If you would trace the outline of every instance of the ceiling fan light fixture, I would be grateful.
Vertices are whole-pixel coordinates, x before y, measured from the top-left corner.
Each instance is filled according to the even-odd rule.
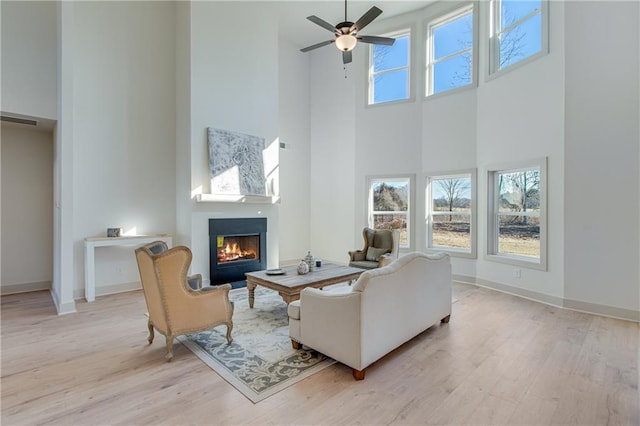
[[[353,50],[357,43],[357,39],[355,36],[348,34],[344,34],[337,37],[335,41],[335,44],[338,49],[345,52]]]

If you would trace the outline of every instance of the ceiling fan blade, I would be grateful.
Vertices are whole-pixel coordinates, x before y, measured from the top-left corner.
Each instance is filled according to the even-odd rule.
[[[347,64],[352,62],[352,52],[350,51],[343,51],[343,64]]]
[[[334,26],[320,18],[314,15],[312,15],[307,17],[307,19],[316,24],[334,33],[336,32],[336,30],[335,26]]]
[[[394,38],[381,37],[377,36],[358,36],[357,39],[362,42],[366,43],[382,45],[386,45],[390,46],[394,44],[395,40]]]
[[[302,52],[307,52],[314,49],[328,45],[332,43],[334,43],[335,40],[327,40],[304,48],[299,50]]]
[[[370,23],[382,13],[382,10],[374,6],[370,9],[356,21],[355,26],[357,31],[361,31],[364,27]]]

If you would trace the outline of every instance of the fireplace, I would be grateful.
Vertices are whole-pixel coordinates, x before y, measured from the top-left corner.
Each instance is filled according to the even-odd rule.
[[[266,269],[267,260],[266,241],[267,222],[265,218],[236,218],[232,219],[209,219],[210,261],[210,273],[211,285],[216,285],[246,280],[244,273],[259,270]]]

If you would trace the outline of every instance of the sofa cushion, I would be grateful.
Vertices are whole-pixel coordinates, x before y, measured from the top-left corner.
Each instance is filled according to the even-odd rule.
[[[290,303],[289,304],[287,309],[288,315],[288,317],[295,319],[300,319],[300,302],[301,301],[297,300]]]
[[[369,261],[373,261],[378,262],[381,255],[382,255],[390,251],[390,250],[383,248],[368,247],[366,255],[366,260]]]
[[[349,266],[360,268],[369,269],[377,268],[379,266],[378,262],[372,261],[354,261],[349,263]]]

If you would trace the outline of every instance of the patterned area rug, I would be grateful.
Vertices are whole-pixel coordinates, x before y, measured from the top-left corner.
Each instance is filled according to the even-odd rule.
[[[234,325],[232,332],[233,340],[231,346],[226,343],[226,326],[221,326],[199,333],[178,337],[181,342],[216,372],[254,403],[258,402],[333,364],[334,360],[312,350],[294,350],[289,340],[287,306],[276,291],[258,287],[255,292],[254,309],[249,309],[247,288],[234,289],[230,293],[230,298],[235,304],[233,317]]]

